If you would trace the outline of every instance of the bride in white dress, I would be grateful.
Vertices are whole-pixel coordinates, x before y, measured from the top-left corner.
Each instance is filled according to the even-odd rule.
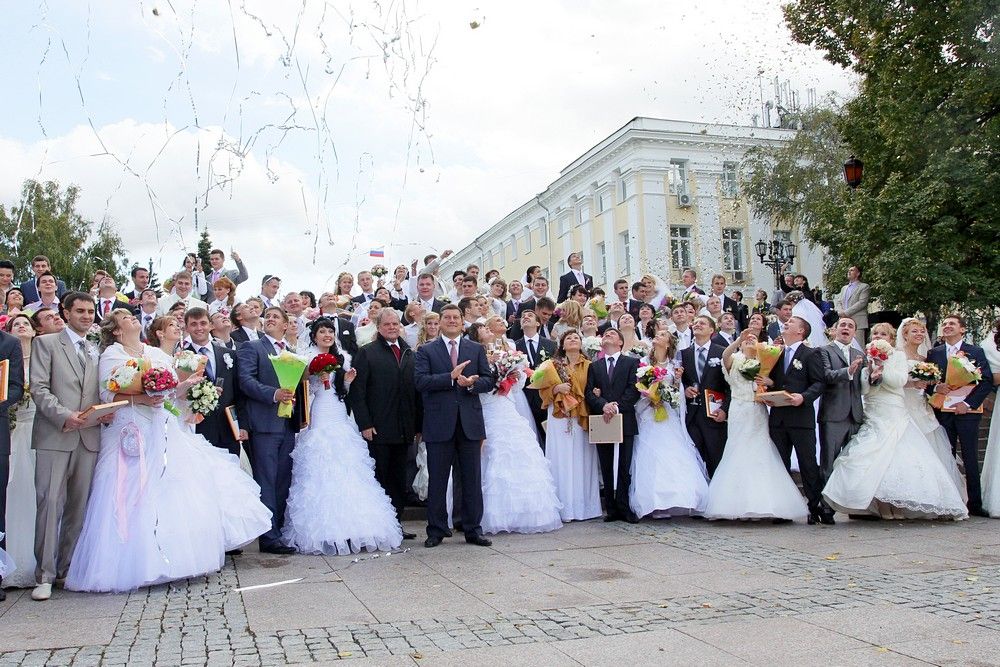
[[[981,477],[982,483],[983,508],[992,518],[1000,518],[1000,410],[994,402],[993,415],[991,419],[987,448]],[[997,344],[997,339],[1000,335],[1000,321],[994,327],[994,332],[983,341],[981,345],[986,355],[991,368],[994,369],[993,379],[995,385],[1000,378],[1000,351]]]
[[[909,379],[904,388],[904,402],[910,416],[927,438],[958,490],[963,502],[967,503],[967,486],[960,472],[947,434],[936,418],[925,393],[926,383]],[[912,370],[917,363],[925,361],[930,346],[925,325],[919,319],[907,318],[902,321],[897,337],[896,349],[904,353],[908,360],[908,369]]]
[[[637,405],[638,433],[634,438],[630,493],[630,508],[639,517],[668,518],[672,516],[702,514],[708,500],[708,478],[706,468],[686,428],[686,402],[680,399],[678,408],[664,402],[667,418],[661,421],[655,420],[655,411],[648,398],[642,397]],[[651,351],[645,362],[667,369],[667,380],[679,385],[682,368],[674,361],[676,346],[674,337],[665,330],[660,330],[653,338]]]
[[[480,395],[487,436],[483,444],[481,457],[483,500],[482,528],[485,534],[510,533],[538,533],[551,531],[562,527],[561,507],[550,466],[537,442],[531,420],[518,412],[515,402],[517,393],[522,392],[525,372],[520,370],[521,376],[504,396],[495,392]],[[469,338],[489,348],[494,341],[494,335],[486,325],[473,324],[469,331]],[[491,359],[497,353],[490,353]]]
[[[770,518],[780,520],[804,519],[808,514],[806,502],[789,475],[769,434],[767,408],[754,400],[757,382],[744,378],[739,369],[746,359],[756,357],[757,338],[748,330],[729,346],[722,357],[732,394],[728,420],[730,424],[729,437],[720,463],[710,483],[708,501],[704,514],[708,519],[749,519]],[[771,381],[764,377],[762,384],[769,385]]]
[[[170,369],[174,359],[158,349],[139,342],[140,322],[129,312],[118,308],[102,324],[102,348],[99,365],[102,401],[128,400],[130,404],[117,411],[111,424],[101,430],[101,445],[82,531],[73,555],[66,581],[66,589],[99,592],[124,592],[144,586],[215,572],[223,566],[226,548],[220,500],[214,491],[212,472],[184,441],[168,439],[168,423],[176,418],[164,408],[164,397],[114,394],[106,386],[112,372],[130,360],[143,360],[155,367]],[[179,329],[175,321],[166,316],[166,326]],[[177,394],[186,392],[188,381],[178,385]]]
[[[866,420],[855,437],[851,439],[835,462],[831,475],[823,491],[824,498],[835,510],[849,514],[869,513],[892,519],[913,518],[967,518],[967,509],[952,477],[936,452],[935,447],[912,417],[905,404],[904,387],[909,381],[909,364],[904,352],[893,352],[883,364],[871,369],[870,380],[874,385],[866,383]],[[895,330],[885,322],[872,327],[872,339],[895,343]]]
[[[0,576],[4,587],[22,588],[35,586],[35,568],[34,545],[36,498],[34,482],[35,454],[31,444],[35,405],[28,392],[31,343],[35,333],[28,315],[20,314],[8,320],[6,327],[8,332],[20,339],[24,363],[24,396],[16,408],[11,435],[10,455],[6,510],[6,547],[9,555],[18,565],[17,569]]]
[[[304,354],[310,360],[319,353],[331,353],[341,361],[341,367],[330,377],[310,375],[308,379],[311,407],[309,428],[299,435],[292,455],[293,465],[283,540],[301,553],[343,555],[367,551],[384,551],[398,548],[402,542],[402,530],[390,499],[376,479],[374,472],[375,464],[353,418],[349,415],[344,398],[356,372],[349,368],[351,359],[335,345],[336,333],[329,319],[318,319],[313,324],[310,336],[312,345]],[[330,380],[331,389],[325,389],[324,379]]]

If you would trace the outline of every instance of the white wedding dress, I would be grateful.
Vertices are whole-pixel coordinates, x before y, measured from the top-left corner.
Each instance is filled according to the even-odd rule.
[[[367,444],[334,388],[326,390],[319,378],[312,376],[308,380],[311,399],[310,427],[300,434],[292,454],[294,464],[282,539],[302,553],[344,555],[366,551],[395,550],[402,542],[402,531],[390,499],[376,479],[374,472],[375,463],[369,454]]]
[[[702,514],[708,500],[708,478],[705,465],[687,431],[685,401],[681,400],[678,409],[665,404],[667,419],[656,422],[653,408],[647,398],[642,398],[636,406],[639,433],[634,437],[629,502],[632,510],[639,518],[651,515],[658,519],[681,515]],[[673,376],[675,365],[673,361],[668,361],[666,367],[669,376]]]
[[[983,507],[992,518],[1000,518],[1000,410],[995,402],[991,419],[987,446],[981,478],[982,488]],[[992,335],[981,343],[991,368],[996,372],[1000,372],[1000,353]]]
[[[904,386],[909,376],[909,365],[905,355],[897,351],[890,355],[884,365],[881,383],[869,388],[865,400],[866,420],[855,437],[851,439],[834,463],[833,470],[823,492],[824,498],[835,510],[846,513],[879,513],[875,502],[887,503],[907,518],[945,518],[962,519],[967,517],[966,507],[954,480],[937,452],[936,447],[913,418],[905,403]]]
[[[146,586],[213,572],[222,567],[227,549],[221,496],[215,491],[214,471],[186,438],[167,437],[176,418],[165,409],[131,404],[118,410],[109,426],[101,429],[101,445],[82,531],[73,555],[66,582],[66,589],[97,592],[123,592]],[[117,342],[102,353],[99,366],[102,387],[113,371],[131,358]],[[170,368],[173,360],[157,348],[145,346],[143,355],[156,366]],[[114,395],[102,388],[101,400],[111,401]]]
[[[767,409],[763,404],[754,402],[755,386],[753,382],[744,378],[737,369],[745,357],[738,351],[731,357],[732,367],[725,375],[732,392],[728,421],[730,425],[729,435],[721,461],[709,485],[708,500],[703,516],[710,519],[750,519],[759,518],[804,519],[808,513],[806,502],[789,475],[769,434]]]
[[[0,577],[5,579],[12,573],[16,571],[16,564],[6,551],[2,548],[0,548]],[[0,541],[3,541],[5,533],[0,532]]]
[[[17,406],[15,426],[11,434],[11,439],[6,509],[6,550],[13,561],[18,568],[3,575],[3,587],[19,588],[32,587],[36,584],[35,577],[34,536],[35,532],[36,496],[34,481],[35,463],[35,451],[30,447],[36,405],[30,397]],[[25,371],[25,395],[29,384],[28,370],[26,366]]]
[[[531,421],[520,414],[515,405],[515,393],[521,390],[516,386],[506,397],[491,393],[480,395],[487,437],[484,442],[481,456],[483,501],[482,529],[485,534],[510,533],[538,533],[551,531],[562,527],[561,506],[550,466],[538,444]]]
[[[602,516],[599,485],[599,462],[595,446],[589,443],[588,433],[575,418],[567,419],[554,417],[550,405],[546,425],[546,438],[545,457],[550,464],[558,498],[562,506],[560,513],[562,521],[584,520]]]

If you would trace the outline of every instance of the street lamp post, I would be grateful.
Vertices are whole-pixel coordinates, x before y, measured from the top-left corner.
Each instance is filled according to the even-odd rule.
[[[844,175],[846,183],[850,186],[852,190],[857,188],[862,183],[863,175],[864,163],[853,155],[844,163]]]
[[[758,240],[755,245],[756,253],[761,263],[771,268],[775,275],[776,283],[780,285],[780,277],[781,269],[787,264],[791,264],[795,259],[797,249],[795,244],[790,241],[786,243],[778,240],[772,240],[768,243],[763,240]]]

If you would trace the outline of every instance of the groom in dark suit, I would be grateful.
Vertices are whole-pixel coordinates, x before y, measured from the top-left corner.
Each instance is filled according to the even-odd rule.
[[[544,360],[552,358],[555,354],[557,347],[557,342],[540,335],[538,331],[539,325],[536,313],[530,310],[525,310],[520,317],[520,329],[523,334],[523,338],[518,339],[515,344],[517,350],[523,353],[527,356],[531,371],[535,370]],[[541,407],[541,398],[537,390],[526,386],[523,391],[526,399],[532,411],[539,443],[544,452],[545,446],[545,432],[541,424],[547,420],[547,410]]]
[[[942,375],[946,372],[949,356],[964,355],[980,369],[982,377],[964,401],[954,406],[954,411],[945,412],[935,409],[935,414],[947,433],[954,450],[960,444],[967,485],[969,515],[988,517],[983,508],[978,457],[978,437],[981,415],[977,410],[993,389],[992,376],[993,371],[982,348],[965,342],[966,324],[961,315],[953,314],[946,316],[942,322],[943,344],[930,349],[927,360],[942,369]],[[933,393],[947,393],[952,389],[942,382],[927,389]]]
[[[619,444],[617,479],[614,474],[614,459],[615,443],[596,444],[602,475],[605,498],[606,521],[626,520],[635,524],[639,519],[630,508],[629,499],[633,440],[638,431],[635,407],[640,395],[635,385],[638,359],[621,354],[624,341],[618,329],[607,329],[602,338],[603,358],[592,363],[589,367],[585,397],[590,414],[603,416],[607,423],[615,414],[621,414],[623,419],[623,441]]]
[[[731,397],[731,390],[724,376],[722,358],[725,348],[712,342],[715,326],[714,321],[706,316],[697,316],[691,324],[692,343],[681,352],[681,363],[683,368],[682,383],[685,388],[687,430],[706,465],[709,477],[713,476],[721,460],[728,435],[727,420]],[[710,390],[723,394],[725,398],[720,409],[708,416],[704,394],[705,390]]]
[[[251,441],[253,477],[261,489],[261,500],[272,513],[271,529],[259,538],[260,552],[286,554],[294,553],[295,549],[280,542],[291,481],[292,465],[291,455],[300,426],[301,401],[295,399],[300,392],[280,388],[277,376],[268,357],[288,349],[283,337],[290,325],[287,315],[280,307],[268,307],[264,313],[263,335],[257,340],[245,342],[237,348],[239,388],[247,398],[246,408]],[[291,418],[278,417],[278,402],[293,401],[295,406]]]
[[[481,478],[481,447],[486,434],[479,394],[493,390],[494,380],[483,346],[462,337],[463,318],[460,308],[450,303],[440,310],[440,338],[419,347],[415,355],[414,374],[416,389],[422,394],[424,414],[434,416],[423,423],[423,435],[426,443],[429,478],[427,509],[428,521],[426,547],[437,547],[451,532],[448,527],[446,498],[448,482],[454,460],[457,455],[461,472],[462,506],[462,522],[467,543],[490,547],[491,541],[483,537],[481,525],[483,506]]]
[[[568,298],[571,288],[576,285],[580,285],[584,287],[588,293],[593,289],[593,277],[583,272],[583,257],[581,252],[572,252],[567,259],[567,264],[570,270],[561,276],[556,303],[560,304]]]
[[[786,467],[790,471],[791,451],[795,449],[804,490],[808,500],[809,510],[808,522],[811,526],[818,522],[830,525],[834,524],[834,513],[822,500],[823,481],[816,459],[816,422],[813,404],[822,394],[825,388],[824,374],[819,352],[802,343],[811,334],[811,327],[804,319],[794,316],[787,322],[783,336],[785,348],[770,376],[774,391],[786,391],[792,396],[790,405],[772,407],[769,417],[769,432]]]
[[[823,369],[825,386],[818,414],[819,426],[821,472],[824,480],[829,479],[835,460],[849,440],[857,434],[864,420],[862,401],[862,365],[865,359],[864,353],[851,345],[856,333],[856,323],[849,317],[841,317],[836,324],[834,341],[818,350]]]

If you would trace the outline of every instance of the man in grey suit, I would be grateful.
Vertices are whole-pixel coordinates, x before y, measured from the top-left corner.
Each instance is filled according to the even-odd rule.
[[[19,403],[23,395],[23,360],[20,341],[14,336],[0,331],[0,360],[8,361],[7,400],[0,403],[0,533],[5,532],[6,496],[9,473],[10,441],[9,409]],[[5,594],[0,586],[0,601],[5,600]],[[5,544],[0,540],[0,548]]]
[[[30,391],[37,410],[32,433],[32,447],[36,453],[35,481],[37,505],[35,532],[36,586],[32,593],[32,600],[49,600],[53,582],[65,578],[76,543],[81,530],[100,443],[100,427],[80,428],[86,423],[80,413],[99,402],[98,349],[84,337],[95,320],[96,309],[93,297],[87,293],[71,292],[64,297],[62,304],[67,325],[63,332],[38,336],[33,343],[30,367]]]
[[[223,277],[227,278],[237,285],[245,282],[248,278],[248,272],[238,253],[231,250],[231,255],[236,264],[236,269],[224,269],[225,255],[221,249],[212,249],[209,254],[209,259],[212,270],[206,277],[209,289],[208,300],[212,300],[212,288],[215,282]]]
[[[858,266],[851,266],[848,270],[848,282],[836,297],[834,307],[840,317],[849,317],[855,322],[856,328],[855,337],[863,347],[867,339],[867,331],[869,327],[868,318],[868,306],[870,295],[869,285],[860,281],[863,273]]]
[[[857,433],[864,419],[862,403],[862,366],[866,356],[856,347],[852,346],[856,331],[855,322],[850,317],[842,316],[835,325],[835,340],[819,349],[826,385],[820,404],[818,417],[819,425],[821,471],[825,480],[832,472],[834,461],[848,441]]]

